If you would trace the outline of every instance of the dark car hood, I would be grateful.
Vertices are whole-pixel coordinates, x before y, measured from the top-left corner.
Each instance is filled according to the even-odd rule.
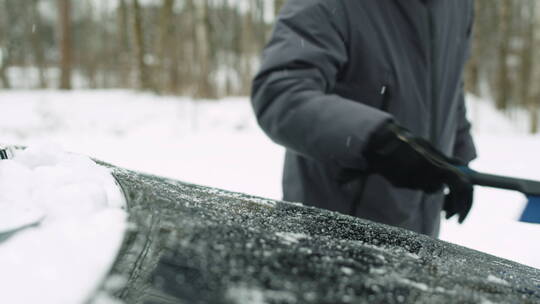
[[[121,275],[127,278],[127,285],[117,294],[128,303],[392,303],[535,303],[540,302],[540,271],[532,268],[411,232],[335,213],[285,202],[273,201],[184,183],[116,168],[112,168],[128,199],[130,219],[134,226],[129,233],[111,275]]]

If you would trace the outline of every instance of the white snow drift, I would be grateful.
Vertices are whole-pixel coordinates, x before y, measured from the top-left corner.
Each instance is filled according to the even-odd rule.
[[[53,146],[41,145],[16,152],[13,159],[0,161],[0,236],[4,235],[4,240],[0,237],[0,303],[70,303],[84,303],[97,290],[109,271],[121,245],[126,225],[125,200],[109,170],[96,164],[90,158],[64,152]],[[5,240],[6,232],[20,230]]]

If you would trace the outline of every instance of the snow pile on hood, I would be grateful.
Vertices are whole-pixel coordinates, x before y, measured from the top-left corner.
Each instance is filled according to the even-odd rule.
[[[84,303],[97,289],[108,273],[120,248],[127,223],[124,197],[109,170],[96,164],[90,158],[64,152],[52,145],[39,145],[17,152],[12,160],[0,160],[0,286],[4,287],[0,293],[0,303]]]

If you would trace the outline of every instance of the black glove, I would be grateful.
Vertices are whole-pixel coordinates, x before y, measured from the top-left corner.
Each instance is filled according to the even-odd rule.
[[[415,137],[407,130],[392,122],[388,122],[375,131],[367,146],[365,155],[371,171],[381,175],[396,187],[421,190],[427,193],[435,193],[447,186],[450,191],[446,196],[443,208],[446,212],[447,219],[459,213],[459,223],[464,221],[472,206],[473,196],[473,186],[467,177],[456,166],[464,165],[458,160],[449,158],[435,148],[426,140]]]

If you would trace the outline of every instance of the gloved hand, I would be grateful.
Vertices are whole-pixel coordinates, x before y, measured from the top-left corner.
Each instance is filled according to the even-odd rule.
[[[449,158],[435,148],[426,140],[414,136],[407,130],[392,122],[387,122],[377,130],[370,139],[365,154],[371,171],[381,175],[396,187],[421,190],[427,193],[434,193],[442,190],[446,185],[450,190],[446,196],[443,208],[446,212],[446,219],[458,214],[460,224],[464,221],[472,206],[473,196],[473,186],[467,177],[456,166],[464,165],[458,160]]]

